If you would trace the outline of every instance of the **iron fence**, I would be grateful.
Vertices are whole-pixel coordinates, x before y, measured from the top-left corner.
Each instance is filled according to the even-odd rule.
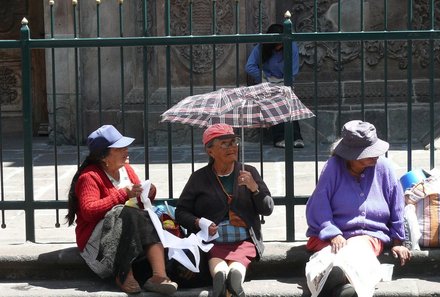
[[[384,135],[388,137],[388,129],[392,123],[388,116],[390,112],[389,98],[388,65],[390,57],[390,45],[396,42],[403,42],[407,65],[404,74],[407,84],[405,108],[407,121],[407,140],[403,145],[407,152],[407,170],[413,166],[412,154],[413,148],[413,107],[414,99],[412,58],[418,55],[425,54],[430,68],[426,77],[429,96],[425,102],[427,106],[425,114],[429,129],[430,168],[435,167],[436,108],[435,67],[439,62],[439,47],[440,33],[435,1],[407,1],[407,29],[390,30],[387,23],[388,1],[384,0],[383,11],[383,28],[375,31],[365,31],[363,18],[364,1],[360,5],[360,28],[356,31],[345,32],[341,30],[341,5],[338,6],[337,30],[333,32],[318,32],[319,1],[313,0],[313,16],[309,16],[312,24],[310,31],[294,32],[290,14],[286,13],[283,25],[284,34],[262,34],[264,1],[258,1],[258,34],[240,33],[240,1],[233,1],[235,18],[234,34],[217,34],[217,1],[211,1],[211,20],[212,32],[208,35],[194,35],[192,30],[194,1],[188,1],[188,36],[171,36],[170,25],[173,21],[170,15],[172,0],[164,1],[164,31],[162,36],[150,36],[148,29],[148,8],[152,1],[142,0],[142,36],[124,37],[124,1],[118,1],[118,37],[101,37],[100,1],[96,1],[96,37],[81,37],[78,31],[78,1],[71,1],[73,37],[69,38],[55,38],[54,23],[54,1],[49,1],[50,36],[45,39],[31,39],[28,21],[23,18],[19,40],[0,40],[0,50],[16,49],[21,50],[21,93],[23,104],[23,164],[24,196],[17,199],[6,199],[4,173],[5,164],[2,153],[0,167],[2,227],[6,227],[5,210],[25,210],[26,240],[35,241],[35,209],[53,209],[57,212],[56,227],[60,225],[58,211],[67,207],[65,196],[59,189],[58,168],[57,115],[57,69],[59,65],[55,58],[57,49],[70,49],[74,50],[75,106],[75,130],[76,148],[75,157],[77,166],[82,160],[83,130],[85,102],[81,101],[80,68],[80,50],[86,48],[96,49],[97,60],[98,118],[97,122],[101,124],[105,122],[102,111],[105,101],[102,97],[102,48],[119,48],[120,60],[112,62],[119,64],[120,72],[115,74],[120,76],[120,109],[122,130],[126,131],[125,122],[129,114],[126,109],[125,70],[126,64],[124,51],[132,47],[142,48],[143,66],[143,146],[145,178],[150,176],[149,154],[151,146],[148,131],[151,124],[150,113],[150,88],[147,57],[150,48],[163,48],[166,97],[165,108],[171,107],[174,102],[171,95],[173,87],[171,77],[171,50],[173,46],[187,46],[192,54],[195,45],[210,45],[212,58],[212,89],[217,89],[216,47],[221,44],[229,44],[235,46],[235,86],[243,85],[239,56],[246,49],[245,45],[257,43],[282,43],[285,48],[290,48],[293,41],[307,44],[312,47],[311,77],[313,87],[312,98],[307,102],[317,117],[313,120],[315,161],[315,183],[319,175],[319,118],[327,107],[321,104],[318,95],[320,85],[318,52],[323,44],[330,42],[336,44],[335,66],[343,66],[342,55],[343,45],[348,42],[360,43],[359,65],[361,98],[357,106],[360,118],[365,119],[370,107],[365,94],[365,75],[367,42],[377,42],[383,49],[383,91],[382,103]],[[36,49],[45,49],[49,62],[53,112],[51,116],[53,139],[54,171],[53,198],[42,201],[34,200],[34,192],[40,185],[35,183],[33,152],[34,148],[33,137],[35,133],[32,121],[33,102],[32,97],[32,69],[31,52]],[[292,124],[287,124],[286,129],[286,146],[284,157],[285,194],[275,198],[276,204],[286,207],[286,240],[295,241],[295,221],[294,210],[296,205],[304,205],[309,195],[295,195],[294,171],[295,166]],[[173,125],[167,124],[167,152],[168,198],[172,202],[175,198],[173,184],[173,143],[172,139]],[[344,103],[342,99],[343,72],[341,68],[334,70],[337,74],[337,126],[335,130],[339,131],[344,115]],[[413,4],[426,5],[429,22],[427,27],[414,28]],[[291,51],[285,50],[285,85],[291,85],[293,80],[291,69]],[[193,55],[190,54],[188,89],[190,94],[194,93],[193,67]],[[423,50],[414,51],[413,42],[424,42]],[[191,147],[194,152],[194,131],[191,131]],[[192,152],[191,168],[193,172],[196,161]],[[264,171],[265,161],[260,157],[260,170]],[[264,151],[263,139],[260,139],[260,152]]]

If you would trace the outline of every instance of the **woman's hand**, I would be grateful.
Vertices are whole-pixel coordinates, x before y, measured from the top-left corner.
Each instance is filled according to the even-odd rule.
[[[391,250],[394,257],[395,258],[400,258],[400,262],[401,266],[405,265],[411,258],[412,254],[410,250],[407,248],[401,245],[396,245],[391,248]]]
[[[338,235],[336,236],[330,240],[331,244],[331,251],[336,254],[340,250],[347,244],[347,241],[342,235]]]
[[[218,226],[216,224],[212,223],[208,228],[208,232],[210,236],[212,236],[216,234],[217,232]]]
[[[130,198],[139,197],[141,195],[142,189],[140,184],[132,184],[134,185],[125,187],[125,190],[127,194],[127,197]]]
[[[218,227],[215,223],[211,223],[211,224],[208,228],[208,234],[211,236],[215,235],[217,233]],[[200,219],[198,218],[196,218],[195,222],[195,226],[200,229],[200,224],[199,226]]]
[[[154,200],[156,196],[157,190],[154,184],[151,184],[150,187],[150,189],[148,194],[148,198],[150,198],[150,200]]]
[[[257,191],[258,189],[258,185],[255,181],[250,172],[246,171],[240,170],[240,173],[238,177],[238,185],[241,186],[246,186],[252,193]]]

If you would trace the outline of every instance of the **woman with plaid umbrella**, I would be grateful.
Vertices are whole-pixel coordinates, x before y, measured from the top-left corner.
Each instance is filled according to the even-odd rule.
[[[204,132],[202,140],[209,158],[209,164],[193,173],[185,186],[177,203],[176,213],[176,221],[190,232],[195,233],[206,226],[210,236],[219,236],[213,241],[214,245],[208,254],[210,272],[213,279],[213,297],[226,297],[226,289],[235,297],[246,297],[242,287],[247,268],[251,261],[260,258],[264,249],[259,215],[269,216],[272,212],[274,207],[274,202],[266,185],[255,168],[238,162],[238,147],[240,143],[231,126],[222,123],[209,126]]]

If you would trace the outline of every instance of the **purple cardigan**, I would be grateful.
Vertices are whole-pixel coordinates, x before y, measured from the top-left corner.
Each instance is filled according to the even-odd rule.
[[[379,239],[385,244],[391,243],[391,239],[404,240],[404,221],[403,217],[404,201],[404,195],[398,180],[394,174],[391,161],[381,156],[374,167],[367,167],[358,182],[348,171],[345,160],[338,156],[333,156],[327,162],[322,171],[317,185],[306,206],[306,214],[308,229],[306,233],[308,237],[316,236],[323,240],[329,240],[338,235],[342,235],[346,239],[359,235],[369,235]]]

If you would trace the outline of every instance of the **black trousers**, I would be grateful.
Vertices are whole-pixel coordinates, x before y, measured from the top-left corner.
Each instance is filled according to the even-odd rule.
[[[272,126],[272,130],[273,142],[274,144],[285,139],[284,132],[285,123],[283,123]],[[294,131],[293,139],[294,141],[299,139],[303,139],[301,135],[300,126],[298,121],[293,121],[293,133]]]

